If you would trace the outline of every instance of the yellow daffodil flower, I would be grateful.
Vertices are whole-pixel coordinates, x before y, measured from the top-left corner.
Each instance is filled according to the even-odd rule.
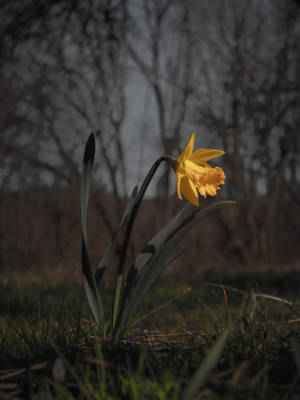
[[[207,195],[216,196],[216,191],[220,189],[219,185],[225,183],[225,175],[223,170],[219,167],[213,167],[207,162],[216,157],[223,155],[225,151],[210,149],[200,149],[193,152],[195,138],[195,134],[193,132],[186,147],[175,160],[173,165],[176,173],[177,181],[177,189],[178,197],[182,200],[182,193],[187,200],[195,206],[199,206],[198,191],[204,198]]]

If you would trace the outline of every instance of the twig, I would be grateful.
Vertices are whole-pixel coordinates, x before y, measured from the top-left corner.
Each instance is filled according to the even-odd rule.
[[[204,286],[208,286],[217,287],[223,290],[225,290],[224,289],[244,295],[250,295],[255,297],[259,297],[266,298],[272,300],[277,301],[290,305],[297,305],[294,303],[289,301],[282,298],[271,295],[266,294],[262,293],[257,293],[253,292],[251,293],[244,291],[228,286],[218,284],[209,282],[204,282],[203,284]]]

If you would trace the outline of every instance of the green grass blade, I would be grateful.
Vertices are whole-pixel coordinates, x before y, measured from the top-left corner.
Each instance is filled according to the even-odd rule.
[[[231,201],[221,201],[201,210],[196,211],[182,222],[169,236],[164,243],[153,256],[147,267],[147,271],[145,273],[140,279],[133,291],[129,301],[124,310],[120,323],[120,328],[118,334],[121,337],[129,326],[130,322],[140,303],[147,292],[157,279],[164,268],[167,260],[174,249],[176,249],[189,230],[196,224],[206,215],[211,212],[223,208],[231,206],[236,203]]]
[[[95,151],[95,138],[93,133],[91,133],[86,145],[83,160],[81,183],[81,211],[82,233],[83,236],[82,241],[82,269],[85,293],[93,316],[98,325],[100,322],[104,323],[104,313],[103,308],[90,261],[88,252],[87,237],[87,216],[88,202],[92,179],[92,174]]]
[[[200,366],[191,379],[188,385],[183,393],[182,400],[192,400],[203,386],[205,383],[209,374],[217,364],[220,358],[228,338],[230,331],[228,327],[224,332],[218,339],[214,347],[204,359]]]

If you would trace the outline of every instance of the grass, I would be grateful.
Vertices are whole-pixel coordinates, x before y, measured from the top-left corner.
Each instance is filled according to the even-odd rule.
[[[219,277],[209,273],[199,279],[165,276],[150,292],[140,309],[137,324],[117,348],[100,338],[96,327],[88,321],[88,309],[84,299],[83,289],[78,284],[58,275],[27,275],[9,280],[0,286],[0,399],[182,399],[184,391],[205,357],[211,350],[227,324],[231,321],[233,328],[217,365],[208,376],[201,390],[201,399],[297,399],[300,393],[300,322],[289,322],[300,317],[300,308],[296,305],[299,291],[300,274],[296,272],[290,273],[261,273]],[[269,294],[287,300],[292,304],[257,296],[255,293]],[[225,307],[223,286],[211,286],[211,283],[219,285],[220,281],[227,288],[228,308]],[[108,286],[104,294],[108,299],[112,292]],[[161,304],[166,304],[154,312]],[[240,290],[235,292],[229,288]]]

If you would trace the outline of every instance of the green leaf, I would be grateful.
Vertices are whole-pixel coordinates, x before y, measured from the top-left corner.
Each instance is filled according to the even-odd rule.
[[[133,190],[128,202],[120,223],[118,228],[114,234],[104,254],[97,267],[95,277],[97,286],[99,286],[102,277],[105,270],[109,264],[111,256],[113,252],[116,242],[116,240],[121,229],[127,217],[131,212],[136,199],[138,189],[137,185]]]
[[[83,163],[81,179],[81,215],[83,235],[85,239],[85,242],[87,242],[87,226],[86,222],[87,214],[87,209],[90,190],[92,178],[92,172],[95,153],[95,138],[93,133],[91,133],[86,144],[83,160]]]
[[[120,223],[118,228],[114,234],[97,268],[95,275],[96,284],[99,291],[99,286],[103,275],[108,265],[115,246],[118,235],[127,217],[131,212],[135,202],[138,190],[137,185],[132,192],[126,208],[124,212]],[[123,275],[117,275],[115,284],[115,288],[113,298],[112,315],[111,328],[113,333],[118,314],[119,308],[120,297],[122,286]]]
[[[162,162],[167,161],[167,157],[161,157],[155,161],[147,175],[144,180],[139,191],[138,192],[133,205],[131,208],[125,233],[122,247],[120,255],[118,268],[117,271],[117,276],[123,276],[124,267],[126,258],[127,251],[132,230],[142,201],[145,193],[155,173]],[[128,288],[130,288],[135,276],[135,271],[132,267],[129,274],[128,274],[126,287],[124,289],[122,294],[118,299],[119,303],[117,309],[118,309],[118,313],[116,325],[118,327],[124,310],[127,299]],[[116,296],[114,296],[114,303],[113,308],[115,309]],[[121,285],[120,288],[121,291]]]
[[[169,237],[168,240],[171,240],[172,237],[177,235],[179,230],[184,236],[191,228],[193,226],[199,222],[201,218],[202,218],[209,213],[215,211],[235,205],[236,203],[235,201],[223,200],[225,201],[220,201],[209,206],[204,209],[200,210],[197,210],[193,213],[181,223]]]
[[[83,234],[82,241],[82,269],[85,293],[93,316],[98,325],[101,321],[104,325],[104,312],[100,296],[97,287],[88,252],[87,237],[87,216],[88,202],[92,179],[92,174],[95,151],[95,138],[93,133],[91,133],[86,145],[83,159],[83,163],[81,181],[81,211],[82,233]]]
[[[122,283],[123,279],[123,275],[117,275],[115,286],[114,297],[113,309],[112,320],[112,332],[114,332],[115,326],[117,319],[119,308],[120,295],[121,291]]]
[[[131,294],[130,299],[124,310],[119,326],[118,336],[122,336],[129,325],[132,318],[144,296],[157,279],[163,270],[167,260],[174,249],[176,249],[189,230],[196,224],[206,215],[210,212],[227,207],[232,206],[236,202],[228,201],[221,201],[201,210],[196,211],[182,222],[168,237],[153,256],[148,264],[146,272],[140,279]]]
[[[97,294],[94,285],[94,281],[91,267],[88,255],[87,250],[86,244],[83,237],[82,244],[82,264],[83,280],[85,293],[87,298],[90,309],[92,313],[93,317],[97,324],[99,324],[100,320],[99,308],[98,303]]]
[[[209,374],[218,363],[228,338],[230,332],[230,328],[227,328],[224,332],[218,339],[214,347],[204,359],[200,366],[191,379],[188,385],[183,393],[182,400],[192,400],[203,386],[205,383]]]
[[[94,320],[98,326],[100,324],[99,313],[98,307],[97,300],[93,291],[92,290],[90,285],[85,276],[83,276],[83,280],[84,288],[86,296],[90,309],[92,315]]]
[[[137,195],[135,201],[131,210],[126,229],[124,239],[120,256],[117,274],[122,276],[123,272],[126,258],[127,251],[132,230],[134,225],[140,205],[143,199],[145,193],[155,173],[162,162],[166,161],[166,157],[161,157],[155,161],[150,170],[145,178]]]
[[[137,257],[131,267],[130,267],[126,282],[126,286],[124,287],[123,292],[121,297],[121,301],[120,314],[118,319],[117,326],[118,327],[121,319],[123,311],[129,298],[131,290],[136,278],[138,271],[144,267],[151,259],[155,254],[160,246],[161,246],[172,230],[185,210],[188,208],[188,204],[180,210],[156,235],[152,238]]]
[[[133,267],[137,270],[139,270],[147,264],[157,251],[158,249],[164,242],[182,215],[189,205],[188,204],[180,210],[159,232],[151,239],[141,252],[136,258],[134,262]]]

